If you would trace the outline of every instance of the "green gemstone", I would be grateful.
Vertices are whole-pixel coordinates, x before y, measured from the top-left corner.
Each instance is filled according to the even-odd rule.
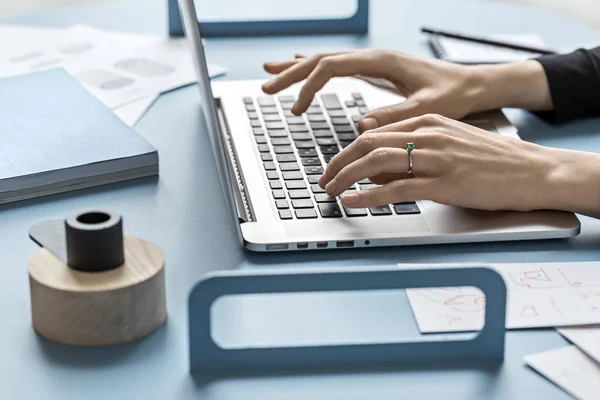
[[[412,142],[408,142],[410,143],[407,143],[407,150],[409,150],[409,151],[414,149],[414,144]]]

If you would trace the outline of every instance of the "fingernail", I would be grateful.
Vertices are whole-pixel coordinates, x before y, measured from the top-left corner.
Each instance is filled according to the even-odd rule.
[[[359,198],[358,194],[346,194],[348,195],[343,195],[341,198],[342,203],[346,205],[348,205],[353,204],[357,202]]]
[[[336,184],[335,179],[334,179],[325,186],[325,190],[327,193],[331,193],[335,191]]]
[[[369,117],[364,119],[363,118],[362,123],[363,131],[372,130],[377,128],[378,127],[378,123],[377,122],[374,118]]]

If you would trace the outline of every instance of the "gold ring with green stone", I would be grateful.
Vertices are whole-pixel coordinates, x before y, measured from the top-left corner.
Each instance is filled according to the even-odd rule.
[[[414,143],[410,142],[408,142],[406,148],[408,156],[408,167],[407,174],[412,174],[413,167],[413,163],[412,156],[411,154],[414,149]]]

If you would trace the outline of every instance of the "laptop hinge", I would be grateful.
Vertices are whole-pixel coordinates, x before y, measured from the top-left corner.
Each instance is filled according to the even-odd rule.
[[[221,101],[217,98],[215,101],[223,142],[227,155],[226,159],[230,181],[236,184],[232,184],[234,194],[235,206],[240,223],[255,221],[253,208],[250,199],[248,195],[242,170],[239,167],[239,162],[236,150],[230,135],[230,131],[225,113]]]

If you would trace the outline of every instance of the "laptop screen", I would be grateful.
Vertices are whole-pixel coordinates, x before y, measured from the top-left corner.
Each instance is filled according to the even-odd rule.
[[[185,28],[185,33],[187,37],[195,67],[201,98],[201,105],[207,126],[207,130],[211,144],[214,158],[225,197],[226,205],[234,220],[234,227],[241,243],[243,240],[235,206],[235,201],[233,184],[237,181],[230,178],[227,162],[227,154],[222,135],[215,102],[210,84],[210,80],[194,2],[194,0],[180,0],[180,4]]]

